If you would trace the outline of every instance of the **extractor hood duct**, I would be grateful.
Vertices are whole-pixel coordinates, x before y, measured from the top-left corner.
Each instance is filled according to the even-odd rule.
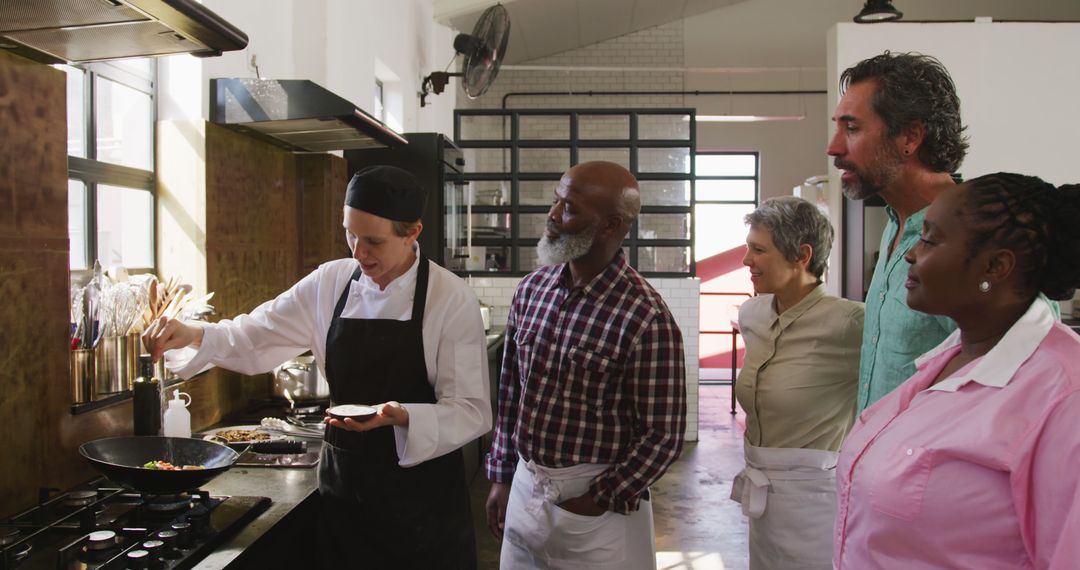
[[[0,48],[46,64],[89,62],[138,57],[147,57],[186,53],[201,57],[216,56],[226,51],[243,49],[249,41],[245,34],[194,0],[1,0],[0,5]]]
[[[233,78],[217,78],[210,81],[211,98],[210,121],[291,150],[317,152],[401,146],[408,144],[406,139],[348,101],[309,80],[280,80]]]

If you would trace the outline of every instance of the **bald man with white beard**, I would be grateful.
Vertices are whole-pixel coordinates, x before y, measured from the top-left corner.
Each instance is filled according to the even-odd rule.
[[[525,277],[516,290],[508,319],[506,348],[500,381],[495,436],[486,464],[486,474],[493,484],[486,505],[489,529],[502,540],[502,568],[578,568],[584,565],[607,565],[627,570],[656,568],[652,508],[648,489],[681,453],[685,429],[685,370],[682,336],[661,296],[627,262],[620,245],[641,209],[637,180],[625,168],[610,162],[586,162],[573,167],[560,179],[538,251],[543,267]]]

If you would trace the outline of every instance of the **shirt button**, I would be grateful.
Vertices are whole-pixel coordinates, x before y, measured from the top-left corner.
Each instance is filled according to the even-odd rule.
[[[878,339],[877,335],[873,335],[871,340],[873,344],[877,344],[876,343]]]
[[[913,450],[912,448],[908,448],[906,451],[906,455],[910,456],[913,455]]]
[[[883,292],[879,294],[879,298],[880,300],[884,300],[886,296],[884,292]]]

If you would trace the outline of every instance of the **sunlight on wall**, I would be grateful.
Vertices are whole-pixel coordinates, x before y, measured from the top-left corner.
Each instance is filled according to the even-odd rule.
[[[726,567],[719,553],[685,552],[657,552],[657,570],[724,570]]]

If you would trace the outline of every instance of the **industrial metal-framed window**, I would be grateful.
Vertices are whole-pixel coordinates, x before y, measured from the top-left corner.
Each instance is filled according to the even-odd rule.
[[[527,110],[461,109],[455,111],[455,140],[466,158],[458,196],[447,197],[447,215],[462,222],[447,224],[446,245],[456,259],[466,260],[452,269],[467,274],[521,276],[538,267],[535,246],[542,233],[555,185],[567,169],[583,161],[606,160],[622,164],[640,180],[642,199],[641,214],[623,243],[629,263],[644,275],[663,277],[694,276],[694,159],[696,147],[696,122],[694,109],[665,108],[659,109],[632,108],[628,109],[531,109]]]
[[[155,238],[156,217],[155,213],[156,61],[148,58],[104,63],[55,66],[67,73],[69,211],[70,267],[73,274],[82,274],[98,260],[103,266],[122,265],[132,272],[153,271],[156,265]]]
[[[738,332],[732,324],[734,308],[753,295],[752,286],[748,281],[743,291],[729,274],[719,274],[707,260],[712,256],[722,259],[733,252],[741,252],[745,246],[746,228],[742,218],[757,207],[760,197],[760,153],[751,151],[702,151],[695,155],[696,189],[695,217],[698,222],[697,242],[703,245],[697,250],[702,268],[701,274],[699,346],[703,354],[730,346],[728,360],[722,364],[727,371],[727,378],[702,375],[701,384],[734,385],[737,369],[738,348],[737,341]],[[721,369],[720,362],[709,362],[709,358],[702,358],[703,368]],[[732,414],[735,409],[734,391],[732,393]],[[721,271],[730,272],[730,268]]]

